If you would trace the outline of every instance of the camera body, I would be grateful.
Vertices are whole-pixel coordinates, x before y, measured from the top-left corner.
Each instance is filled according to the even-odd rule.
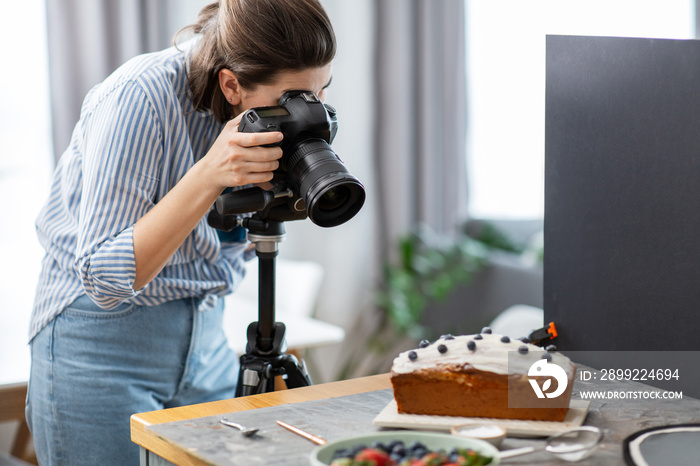
[[[239,132],[265,132],[278,131],[283,133],[284,138],[278,145],[283,149],[283,162],[289,152],[299,141],[310,138],[317,138],[323,140],[330,145],[335,137],[338,127],[336,110],[331,106],[322,102],[313,92],[303,91],[289,91],[282,96],[277,107],[258,107],[247,110],[244,114],[239,125]]]
[[[280,98],[278,106],[251,108],[244,113],[239,124],[239,132],[261,132],[280,131],[285,136],[279,144],[283,152],[279,168],[275,170],[272,182],[274,189],[266,192],[259,188],[250,188],[222,195],[217,202],[217,211],[222,215],[227,215],[259,211],[262,217],[278,221],[302,219],[308,217],[319,226],[332,227],[346,222],[360,210],[365,200],[365,191],[361,183],[347,171],[344,164],[330,147],[338,128],[336,112],[332,106],[323,103],[312,91],[288,91]]]

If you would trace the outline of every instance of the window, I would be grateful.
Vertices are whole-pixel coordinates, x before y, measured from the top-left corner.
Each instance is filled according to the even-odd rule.
[[[28,378],[29,354],[26,339],[33,298],[43,252],[34,233],[34,220],[47,195],[53,163],[51,144],[50,110],[44,0],[28,0],[21,2],[0,2],[0,16],[6,19],[4,27],[0,29],[0,42],[4,43],[3,71],[0,75],[0,195],[0,299],[2,303],[0,310],[0,355],[7,355],[9,359],[1,358],[0,365],[2,378],[0,383],[20,382]]]
[[[544,188],[545,38],[547,34],[670,38],[686,39],[695,37],[695,9],[693,0],[530,0],[466,0],[468,120],[467,146],[470,194],[470,216],[480,218],[533,219],[544,217]]]

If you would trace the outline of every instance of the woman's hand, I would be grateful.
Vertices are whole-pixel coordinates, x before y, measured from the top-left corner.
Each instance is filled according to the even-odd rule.
[[[281,147],[264,147],[267,145],[278,144],[284,136],[279,132],[245,133],[239,132],[238,128],[242,114],[227,123],[209,151],[200,162],[205,166],[210,182],[223,190],[224,188],[266,182],[272,179],[274,170],[278,168],[282,152]]]

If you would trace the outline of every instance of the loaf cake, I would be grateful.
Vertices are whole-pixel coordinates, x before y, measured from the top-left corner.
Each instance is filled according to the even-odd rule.
[[[556,352],[554,346],[547,349],[528,343],[526,339],[512,340],[507,336],[492,334],[489,328],[484,328],[480,334],[457,336],[446,335],[434,342],[422,341],[419,348],[401,353],[393,362],[391,373],[391,382],[399,413],[450,416],[534,420],[563,421],[568,410],[576,367],[566,356]],[[548,373],[544,377],[537,373]]]

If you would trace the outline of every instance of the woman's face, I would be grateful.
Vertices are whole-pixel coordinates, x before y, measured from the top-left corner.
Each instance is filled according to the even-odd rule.
[[[220,73],[220,83],[224,94],[234,107],[234,114],[237,115],[250,108],[278,105],[279,99],[285,92],[293,90],[304,90],[311,91],[317,94],[321,101],[325,101],[328,87],[332,77],[332,63],[325,66],[295,71],[289,70],[280,72],[271,84],[258,85],[251,89],[246,89],[239,86],[232,72],[224,70]],[[222,78],[221,73],[225,73]]]

